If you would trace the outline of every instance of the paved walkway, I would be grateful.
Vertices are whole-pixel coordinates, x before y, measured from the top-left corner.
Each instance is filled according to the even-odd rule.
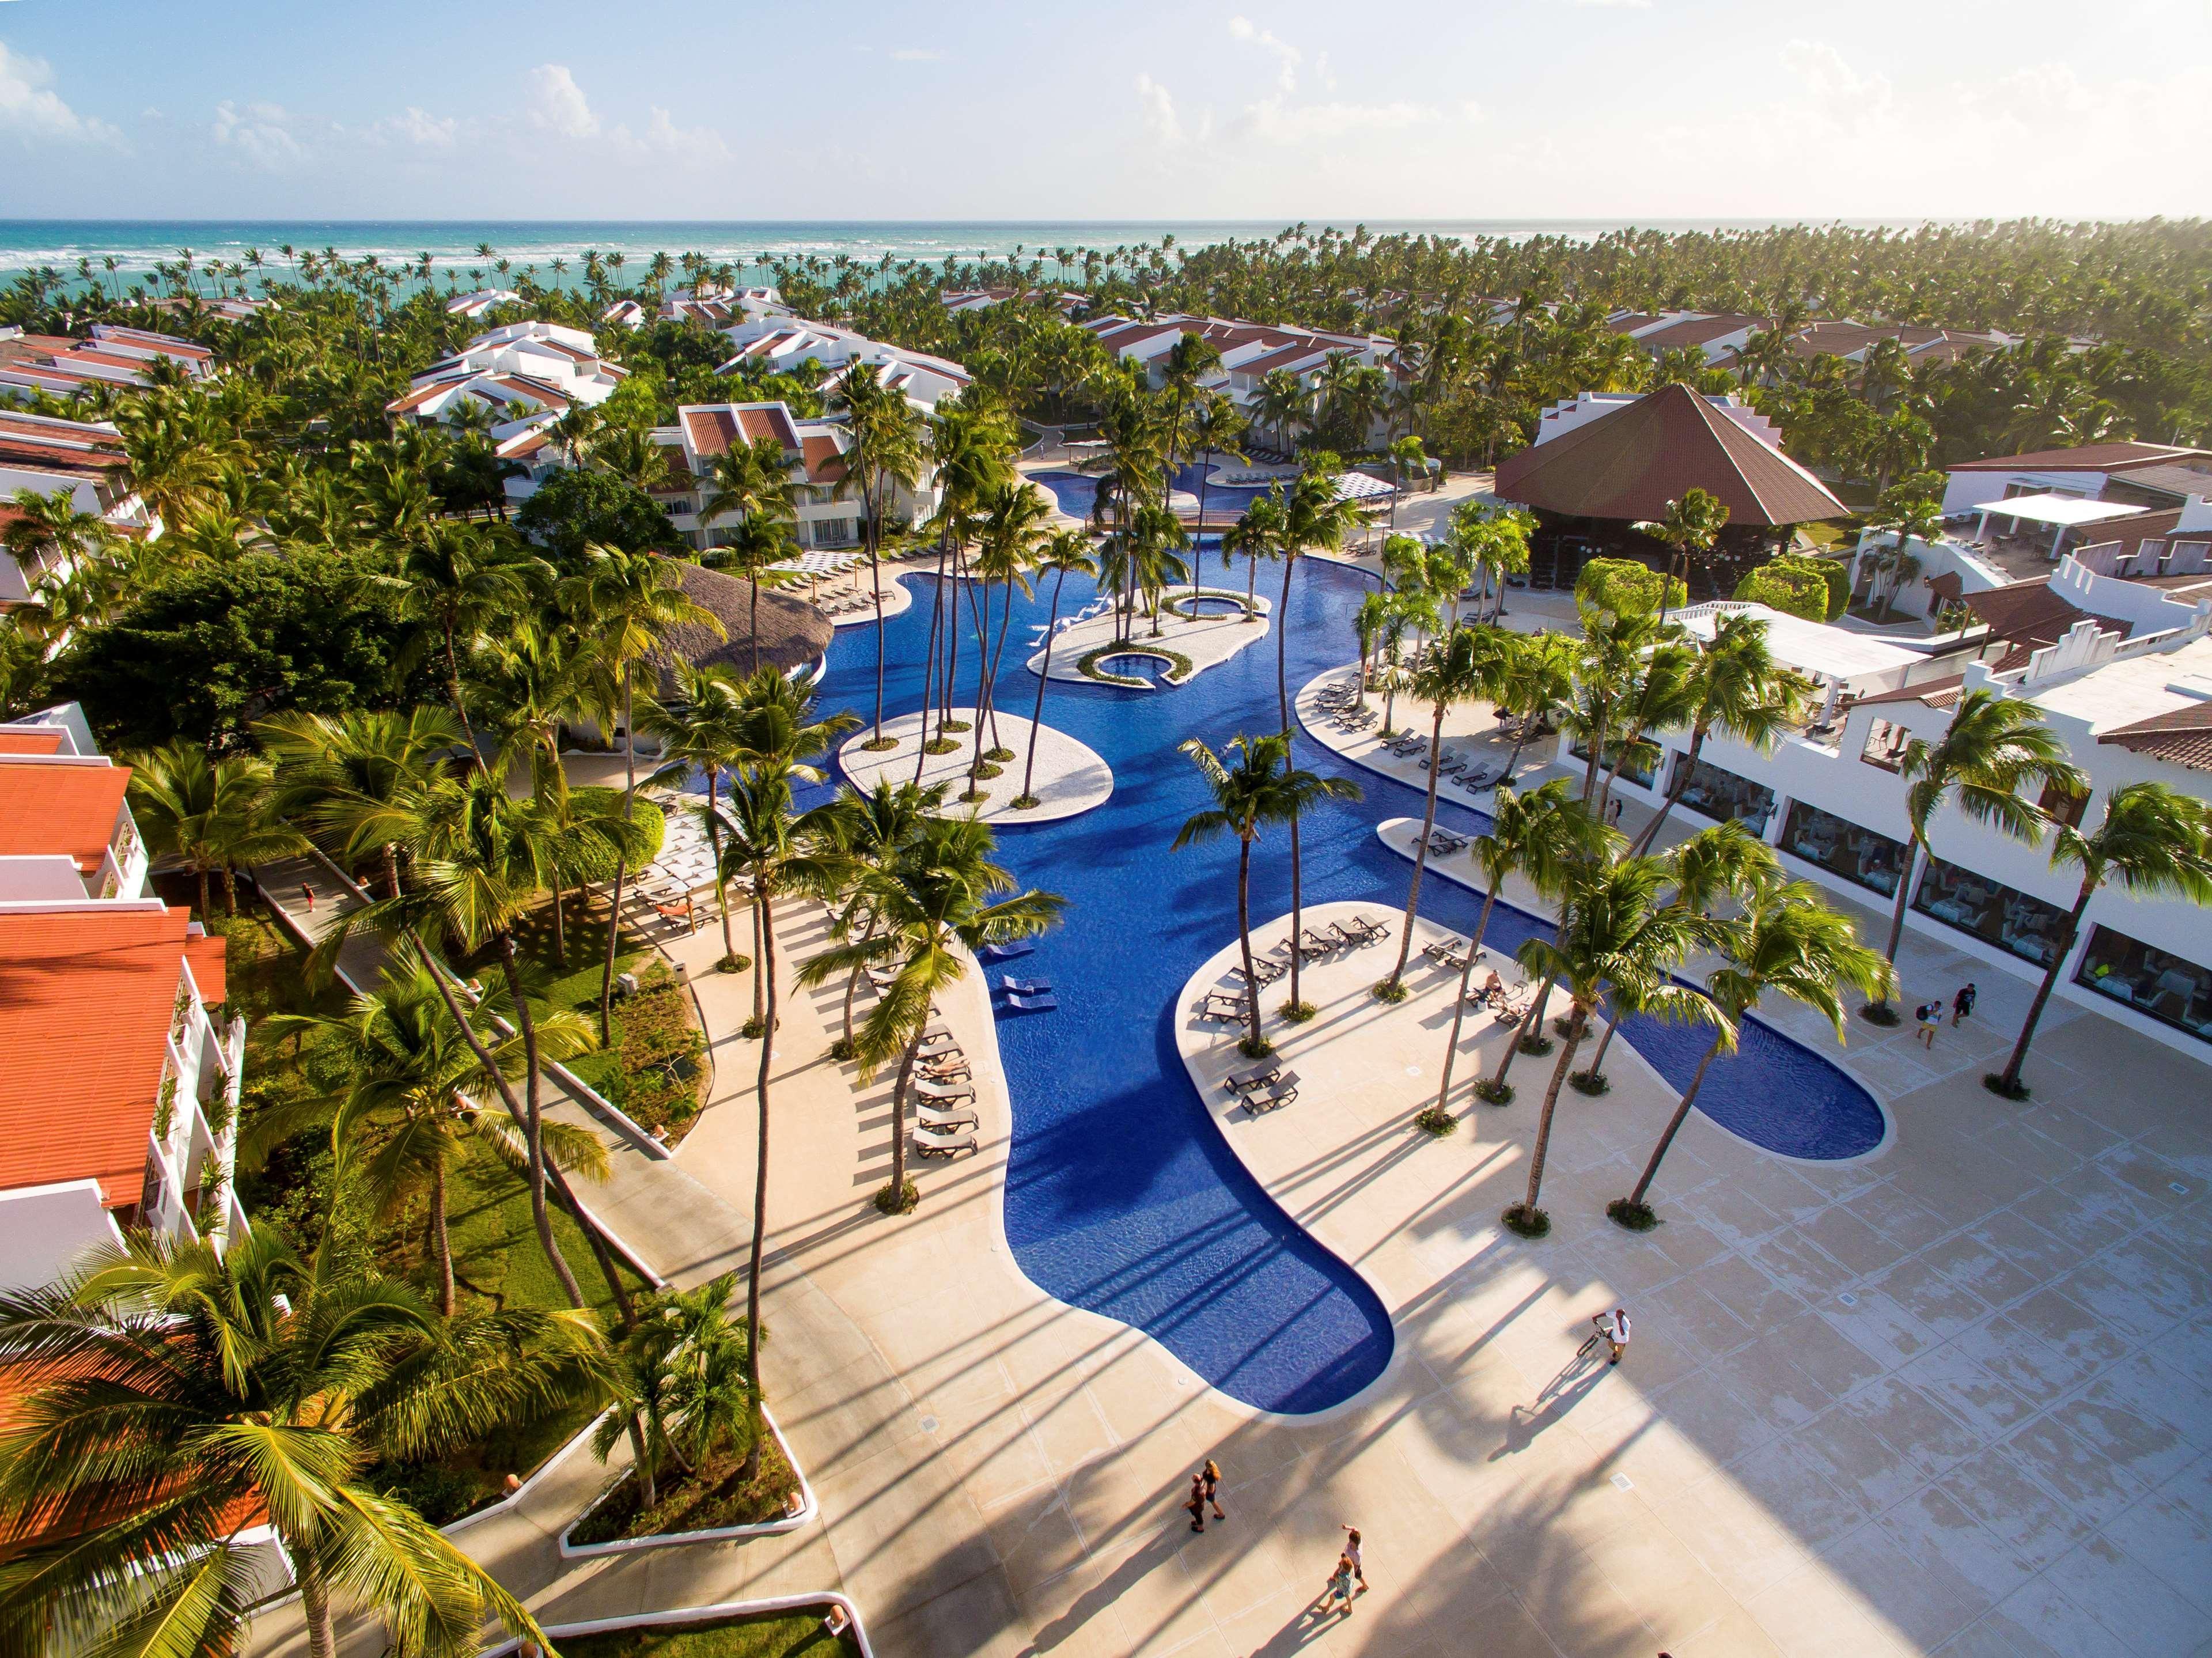
[[[1346,1521],[1365,1530],[1370,1595],[1325,1637],[1337,1649],[1407,1658],[1462,1654],[2075,1653],[2198,1651],[2212,1627],[2212,1394],[2207,1394],[2212,1155],[2203,1066],[2074,1007],[2053,1006],[2023,1107],[1996,1101],[1977,1082],[2026,1007],[2027,987],[1908,933],[1905,994],[1978,979],[1980,1017],[1924,1054],[1910,1035],[1854,1024],[1842,1060],[1885,1101],[1898,1133],[1875,1158],[1825,1168],[1769,1157],[1693,1116],[1658,1188],[1667,1225],[1639,1239],[1603,1222],[1673,1097],[1619,1046],[1611,1096],[1563,1104],[1546,1197],[1559,1230],[1528,1245],[1494,1224],[1519,1183],[1542,1060],[1519,1062],[1523,1101],[1433,1145],[1407,1125],[1433,1085],[1443,975],[1416,972],[1409,1001],[1386,1011],[1364,996],[1385,952],[1352,951],[1310,975],[1323,1016],[1290,1040],[1311,1091],[1285,1114],[1224,1131],[1279,1201],[1367,1275],[1394,1311],[1400,1351],[1389,1374],[1361,1397],[1319,1418],[1268,1418],[1217,1394],[1143,1335],[1050,1300],[1015,1266],[1000,1220],[1010,1109],[979,976],[940,998],[977,1071],[983,1152],[921,1169],[921,1211],[887,1220],[866,1201],[888,1171],[888,1078],[865,1086],[826,1058],[842,987],[788,995],[774,1050],[768,1370],[771,1403],[821,1499],[823,1519],[791,1536],[568,1564],[550,1540],[605,1476],[580,1458],[462,1540],[550,1619],[572,1619],[788,1591],[841,1589],[859,1601],[884,1654],[1289,1654],[1322,1633],[1308,1612]],[[751,977],[713,974],[714,927],[673,943],[701,997],[715,1068],[708,1108],[672,1162],[617,1149],[616,1181],[591,1199],[659,1271],[688,1283],[742,1261],[751,1193],[757,1046],[733,1035],[750,1011]],[[1591,1380],[1571,1362],[1589,1312],[1624,1299],[1638,1317],[1630,1361]],[[1219,1458],[1231,1519],[1194,1537],[1175,1507],[1192,1467]],[[823,945],[820,914],[794,908],[778,931],[787,964]],[[1778,1026],[1834,1048],[1808,1015],[1775,1009]],[[1401,906],[1401,886],[1360,908]]]

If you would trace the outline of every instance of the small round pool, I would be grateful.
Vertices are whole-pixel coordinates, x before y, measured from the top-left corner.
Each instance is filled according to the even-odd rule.
[[[1245,614],[1245,605],[1241,599],[1233,596],[1218,594],[1201,594],[1194,598],[1185,597],[1173,600],[1172,607],[1176,613],[1194,618],[1239,616]]]
[[[1096,659],[1091,665],[1097,671],[1121,678],[1141,680],[1149,684],[1159,685],[1171,671],[1172,665],[1164,658],[1147,653],[1120,653]]]

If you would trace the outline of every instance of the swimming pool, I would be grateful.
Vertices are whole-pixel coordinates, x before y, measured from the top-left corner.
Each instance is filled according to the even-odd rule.
[[[1000,857],[1021,878],[1068,898],[1065,924],[1038,940],[1024,974],[1054,982],[1060,1010],[998,1027],[1014,1114],[1005,1199],[1006,1232],[1021,1268],[1051,1295],[1146,1331],[1215,1387],[1255,1407],[1299,1414],[1337,1405],[1382,1375],[1394,1346],[1388,1311],[1359,1275],[1295,1224],[1246,1170],[1188,1078],[1175,1040],[1180,987],[1234,929],[1236,848],[1228,840],[1170,854],[1169,846],[1184,818],[1211,804],[1199,774],[1175,745],[1194,735],[1218,748],[1232,735],[1277,730],[1276,652],[1271,641],[1165,692],[1054,683],[1046,695],[1044,720],[1097,750],[1116,774],[1114,797],[1097,811],[1053,824],[1000,824]],[[1372,835],[1378,818],[1419,813],[1419,793],[1357,768],[1302,735],[1300,763],[1361,781],[1364,803],[1330,802],[1302,823],[1306,901],[1367,900],[1403,890],[1405,865]],[[1739,1058],[1716,1063],[1699,1103],[1717,1121],[1770,1117],[1782,1090],[1819,1080],[1826,1097],[1854,1085],[1823,1058],[1753,1023]],[[1356,571],[1302,560],[1292,580],[1287,617],[1290,687],[1349,659],[1357,648],[1350,621],[1368,584]],[[920,603],[887,623],[890,710],[917,707],[929,607]],[[841,631],[829,654],[831,701],[866,708],[875,646],[860,628]],[[1288,908],[1287,864],[1279,839],[1253,864],[1253,912],[1266,916]],[[1471,930],[1480,901],[1464,888],[1437,881],[1424,887],[1423,912],[1443,925]],[[1627,1025],[1623,1035],[1679,1085],[1695,1065],[1666,1031]],[[1501,904],[1486,936],[1510,950],[1541,923]],[[1438,821],[1462,833],[1484,826],[1473,811],[1440,803]],[[1046,619],[1045,600],[1016,598],[1016,632]],[[1002,695],[1034,695],[1035,678],[1010,666]],[[1063,615],[1094,596],[1079,578],[1067,583]]]
[[[1031,474],[1032,480],[1048,489],[1064,513],[1087,520],[1093,509],[1099,481],[1096,477],[1073,472],[1055,471]],[[1206,483],[1203,504],[1209,519],[1218,523],[1223,514],[1240,514],[1253,499],[1266,492],[1264,487],[1228,485],[1216,481]],[[1207,469],[1192,462],[1178,466],[1171,488],[1192,495],[1194,506],[1200,497],[1201,477]],[[1217,473],[1223,469],[1217,461],[1210,469]]]
[[[1091,666],[1100,672],[1128,679],[1139,679],[1154,686],[1162,683],[1172,669],[1172,664],[1163,656],[1139,651],[1124,651],[1092,660]]]

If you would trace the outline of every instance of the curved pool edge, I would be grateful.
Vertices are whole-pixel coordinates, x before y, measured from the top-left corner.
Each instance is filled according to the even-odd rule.
[[[1875,1143],[1863,1151],[1836,1157],[1808,1157],[1763,1144],[1698,1104],[1698,1114],[1709,1123],[1763,1155],[1808,1168],[1832,1169],[1865,1163],[1885,1155],[1896,1142],[1896,1119],[1886,1102],[1851,1071],[1753,1013],[1746,1018],[1775,1040],[1835,1072],[1863,1095],[1880,1119],[1881,1131]],[[1380,820],[1374,827],[1377,842],[1410,865],[1414,859],[1410,847],[1397,843],[1390,831],[1417,825],[1410,817]],[[1425,865],[1425,871],[1480,896],[1484,889],[1433,856]],[[1680,1090],[1638,1048],[1633,1035],[1626,1035],[1623,1043],[1638,1061],[1679,1098]],[[1532,926],[1547,926],[1550,924],[1501,895],[1497,908],[1511,912]]]
[[[1389,1303],[1379,1288],[1355,1262],[1320,1231],[1304,1224],[1279,1196],[1267,1172],[1255,1164],[1232,1132],[1231,1114],[1238,1108],[1201,1074],[1194,1050],[1214,1033],[1190,1029],[1186,1011],[1205,990],[1218,988],[1229,966],[1240,955],[1239,941],[1233,932],[1227,943],[1200,963],[1182,985],[1167,1015],[1174,1023],[1177,1052],[1188,1081],[1205,1110],[1206,1119],[1269,1204],[1317,1249],[1334,1261],[1371,1297],[1390,1342],[1390,1351],[1376,1374],[1340,1400],[1310,1412],[1283,1412],[1236,1400],[1237,1407],[1255,1418],[1300,1424],[1322,1422],[1359,1407],[1396,1377],[1408,1349]],[[1344,901],[1305,907],[1303,913],[1309,926],[1323,924],[1338,914],[1376,908],[1375,903]],[[1255,937],[1288,920],[1286,912],[1276,916],[1254,920]],[[1212,1391],[1228,1400],[1235,1398],[1216,1387]]]

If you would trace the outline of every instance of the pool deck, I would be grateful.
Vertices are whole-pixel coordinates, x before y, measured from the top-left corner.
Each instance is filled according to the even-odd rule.
[[[873,588],[865,563],[832,582],[823,582],[817,592],[808,594],[810,600],[825,607],[839,599],[866,596],[870,602],[860,608],[831,615],[830,618],[836,629],[873,624],[877,619],[873,602]],[[905,612],[914,603],[913,592],[899,577],[914,572],[902,566],[885,566],[883,574],[883,617],[887,621]]]
[[[1308,1612],[1346,1521],[1364,1528],[1371,1594],[1327,1635],[1331,1650],[1391,1658],[1505,1655],[2007,1654],[2196,1653],[2212,1631],[2212,1138],[2203,1066],[2075,1006],[2054,1005],[2029,1072],[2038,1096],[2014,1106],[1978,1085],[2023,1013],[2031,988],[1908,932],[1901,964],[1908,992],[1978,980],[1978,1017],[1924,1053],[1911,1033],[1852,1024],[1848,1048],[1787,1004],[1761,1016],[1831,1054],[1882,1098],[1898,1132],[1879,1156],[1824,1169],[1766,1157],[1693,1114],[1656,1189],[1665,1226],[1639,1238],[1605,1222],[1602,1202],[1626,1188],[1673,1097],[1618,1043],[1607,1097],[1563,1096],[1545,1199],[1558,1230],[1539,1244],[1504,1235],[1496,1214],[1519,1190],[1544,1060],[1516,1062],[1521,1099],[1432,1144],[1407,1123],[1433,1081],[1448,980],[1416,954],[1407,1001],[1387,1009],[1366,994],[1391,957],[1382,944],[1316,964],[1306,981],[1322,1014],[1285,1042],[1308,1090],[1270,1119],[1223,1118],[1227,1140],[1289,1211],[1367,1277],[1393,1309],[1398,1346],[1390,1370],[1361,1396],[1315,1419],[1261,1417],[1206,1387],[1148,1338],[1047,1297],[1013,1264],[1000,1221],[1011,1113],[980,974],[939,997],[979,1079],[981,1155],[917,1169],[921,1209],[890,1221],[866,1202],[888,1170],[888,1078],[865,1085],[826,1057],[841,992],[787,993],[775,1048],[766,1367],[778,1419],[821,1500],[821,1518],[791,1535],[569,1564],[550,1540],[606,1475],[579,1456],[461,1540],[550,1621],[838,1588],[863,1606],[879,1651],[905,1655],[1288,1655],[1319,1635]],[[750,1009],[750,977],[707,971],[720,944],[713,927],[665,946],[693,975],[715,1069],[707,1113],[672,1161],[614,1147],[615,1178],[590,1199],[660,1272],[687,1284],[741,1264],[750,1221],[757,1047],[735,1034]],[[1592,1375],[1572,1363],[1589,1313],[1625,1300],[1638,1323],[1627,1362]],[[1230,1520],[1192,1536],[1174,1505],[1206,1455],[1222,1461]],[[822,914],[794,904],[778,929],[787,964],[824,944]],[[300,1650],[295,1615],[280,1609],[256,1630],[256,1648]],[[1402,910],[1402,884],[1352,908]],[[346,1652],[378,1651],[377,1631],[356,1625]],[[1474,1048],[1503,1036],[1471,1017]]]
[[[1417,790],[1427,788],[1428,771],[1416,763],[1419,756],[1397,756],[1380,736],[1386,699],[1377,692],[1368,692],[1369,705],[1377,716],[1373,726],[1349,732],[1335,725],[1318,701],[1322,691],[1333,686],[1356,685],[1357,667],[1348,666],[1318,675],[1296,693],[1292,705],[1304,732],[1348,761]],[[1476,753],[1480,767],[1501,774],[1513,758],[1515,744],[1500,731],[1498,714],[1489,704],[1470,702],[1446,709],[1442,736],[1447,749]],[[1555,734],[1534,740],[1522,746],[1513,777],[1523,782],[1552,767],[1562,740]],[[1395,699],[1395,715],[1401,736],[1416,734],[1426,741],[1431,730],[1432,709],[1402,693]],[[1474,791],[1448,777],[1438,785],[1439,799],[1477,810],[1486,807],[1495,786]]]
[[[1104,759],[1086,745],[1048,724],[1035,727],[1028,718],[1003,710],[994,715],[999,742],[1015,751],[1015,759],[1000,762],[1001,774],[981,782],[988,799],[974,808],[986,822],[1002,818],[1018,823],[1040,823],[1073,817],[1102,805],[1112,794],[1115,776]],[[894,749],[873,754],[860,746],[872,739],[872,729],[867,726],[844,743],[837,762],[854,783],[865,792],[885,778],[895,785],[912,780],[926,715],[915,714],[885,721],[883,733],[898,744]],[[923,757],[921,782],[951,784],[950,809],[958,810],[975,753],[973,729],[947,734],[960,745],[955,752]],[[1011,803],[1019,793],[1033,730],[1039,734],[1032,787],[1040,805],[1018,811]],[[973,724],[976,711],[971,707],[956,707],[954,720]],[[987,732],[984,748],[992,746]]]
[[[1127,649],[1139,653],[1148,646],[1172,651],[1191,662],[1190,678],[1231,659],[1241,650],[1269,637],[1271,604],[1263,593],[1256,598],[1257,620],[1239,614],[1187,619],[1164,610],[1158,622],[1159,635],[1152,637],[1151,620],[1140,616],[1133,619]],[[1086,685],[1099,683],[1079,671],[1076,665],[1087,653],[1115,641],[1116,617],[1109,611],[1064,629],[1054,641],[1049,677],[1053,682]],[[1041,647],[1030,654],[1024,665],[1032,674],[1040,671],[1044,658]],[[1228,588],[1204,587],[1200,594],[1231,592]]]

